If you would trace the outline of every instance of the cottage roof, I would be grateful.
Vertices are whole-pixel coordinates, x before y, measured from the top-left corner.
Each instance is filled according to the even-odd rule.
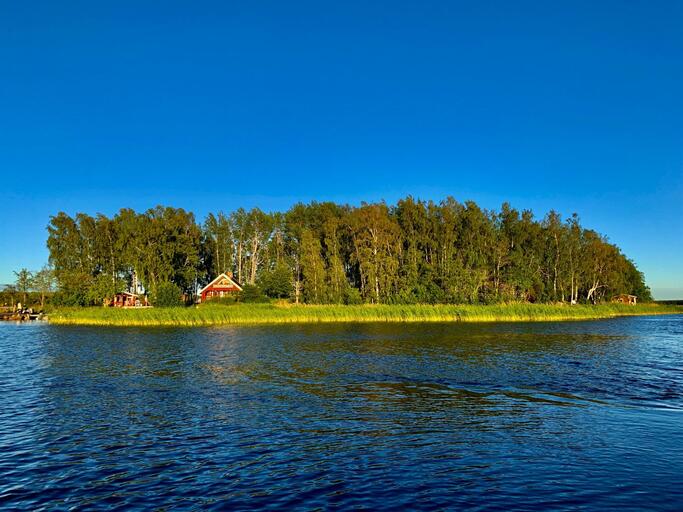
[[[138,297],[138,295],[133,293],[124,291],[125,292],[121,292],[114,294],[117,295],[124,295],[134,297]]]
[[[229,275],[226,273],[222,273],[214,279],[199,291],[199,295],[200,294],[213,286],[225,286],[232,285],[242,292],[242,287]]]

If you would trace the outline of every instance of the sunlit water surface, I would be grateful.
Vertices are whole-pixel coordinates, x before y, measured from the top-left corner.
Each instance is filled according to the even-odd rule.
[[[0,324],[0,507],[35,510],[76,509],[353,509],[384,510],[411,509],[683,509],[683,316],[664,316],[553,324],[425,325],[325,325],[189,329],[115,329],[49,326],[45,324]]]

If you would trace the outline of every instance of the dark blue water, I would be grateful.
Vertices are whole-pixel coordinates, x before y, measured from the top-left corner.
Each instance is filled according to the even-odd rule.
[[[55,327],[43,324],[0,325],[0,507],[31,510],[80,509],[366,509],[370,510],[435,509],[683,509],[683,317],[667,316],[556,324],[287,326],[283,327],[182,329],[103,329]]]

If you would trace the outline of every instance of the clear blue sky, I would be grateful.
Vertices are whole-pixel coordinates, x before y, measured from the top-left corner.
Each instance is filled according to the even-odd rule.
[[[379,2],[178,2],[0,1],[0,284],[13,281],[13,269],[38,269],[47,259],[45,225],[57,211],[113,214],[121,207],[144,209],[160,203],[187,208],[202,218],[207,211],[259,206],[266,210],[285,209],[298,200],[391,201],[409,193],[426,199],[473,199],[489,209],[507,200],[519,208],[533,208],[539,217],[553,207],[565,215],[578,212],[585,225],[606,234],[637,262],[658,298],[683,296],[683,2],[508,2],[403,1]]]

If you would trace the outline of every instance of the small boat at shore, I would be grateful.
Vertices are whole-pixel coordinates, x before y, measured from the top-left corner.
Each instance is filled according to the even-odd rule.
[[[42,312],[24,311],[12,311],[0,312],[0,321],[23,321],[42,320],[46,315]]]

